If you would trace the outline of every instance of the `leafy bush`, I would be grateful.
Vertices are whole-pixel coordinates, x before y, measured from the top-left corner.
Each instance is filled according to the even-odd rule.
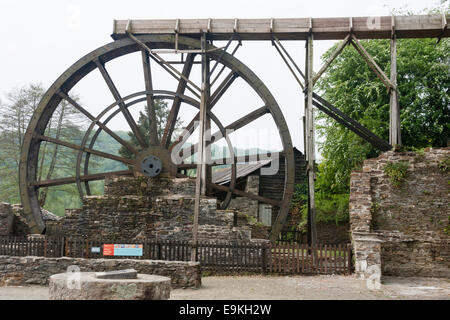
[[[390,162],[385,166],[384,171],[384,173],[388,175],[393,186],[395,187],[399,187],[402,181],[406,174],[409,163],[407,162]]]

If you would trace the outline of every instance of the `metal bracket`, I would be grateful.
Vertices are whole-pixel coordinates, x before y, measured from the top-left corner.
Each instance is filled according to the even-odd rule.
[[[309,19],[309,32],[310,36],[312,34],[313,26],[313,20],[311,16]]]
[[[352,34],[353,34],[353,17],[350,17],[349,20],[349,33]]]
[[[238,25],[238,18],[235,18],[233,30],[234,33],[237,33]]]
[[[439,44],[442,38],[442,37],[447,29],[448,25],[446,15],[447,14],[443,13],[442,18],[442,31],[436,43],[436,45]]]

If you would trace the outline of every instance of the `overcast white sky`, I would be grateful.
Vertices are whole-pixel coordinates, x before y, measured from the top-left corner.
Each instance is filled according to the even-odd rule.
[[[111,36],[113,19],[213,18],[280,18],[390,15],[391,9],[406,8],[416,11],[432,6],[437,1],[429,0],[341,0],[289,1],[285,0],[269,1],[226,0],[222,1],[204,0],[179,1],[169,0],[162,1],[108,0],[93,1],[75,0],[70,1],[44,0],[35,1],[13,0],[0,0],[0,38],[2,42],[0,53],[0,96],[4,99],[6,91],[34,82],[40,82],[46,87],[50,86],[56,78],[81,57],[100,46],[112,41]],[[288,122],[294,145],[303,150],[301,119],[303,115],[303,97],[295,81],[270,43],[244,42],[236,56],[251,68],[264,82],[277,100]],[[237,81],[215,109],[224,126],[260,106],[259,102],[242,82]],[[136,55],[106,65],[123,96],[143,88],[140,58]],[[99,75],[94,73],[73,89],[79,94],[84,105],[95,114],[113,101]],[[154,65],[154,80],[156,89],[166,89],[175,91],[176,83]],[[257,128],[267,128],[270,136],[270,119],[262,119],[246,132],[250,138],[234,141],[237,146],[244,147],[246,143],[252,146]],[[286,46],[302,68],[304,67],[304,42],[289,42]],[[315,41],[315,70],[319,70],[321,54],[334,43]],[[119,119],[110,125],[115,129],[129,130]],[[263,132],[259,142],[259,147],[267,147],[267,139]],[[187,122],[191,111],[183,111],[182,115]]]

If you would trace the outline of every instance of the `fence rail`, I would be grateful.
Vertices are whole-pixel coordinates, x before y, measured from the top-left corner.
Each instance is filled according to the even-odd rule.
[[[267,243],[200,241],[196,246],[187,241],[147,240],[107,239],[97,239],[62,237],[34,237],[0,237],[0,255],[19,256],[67,257],[93,259],[99,258],[114,259],[143,259],[177,261],[190,261],[192,250],[196,250],[197,261],[201,262],[202,270],[217,272],[228,272],[235,273],[246,272],[268,274],[266,273],[287,274],[352,274],[352,253],[350,244],[329,245],[321,244],[317,245],[281,243],[271,244]],[[143,256],[103,256],[104,244],[143,244]]]

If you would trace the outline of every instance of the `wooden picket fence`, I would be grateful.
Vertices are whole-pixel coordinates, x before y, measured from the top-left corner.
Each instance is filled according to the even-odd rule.
[[[318,245],[278,243],[272,244],[267,243],[241,242],[199,241],[196,247],[187,241],[111,239],[97,239],[62,237],[0,237],[0,255],[17,256],[70,257],[92,259],[104,258],[109,259],[144,259],[174,261],[190,261],[192,250],[195,250],[197,259],[201,264],[203,270],[212,272],[237,274],[242,273],[283,274],[352,274],[352,253],[350,244],[328,245]],[[143,244],[143,255],[129,257],[103,256],[103,244]],[[92,249],[97,248],[98,252]]]
[[[352,274],[352,253],[350,244],[328,245],[319,244],[312,246],[305,244],[278,244],[272,246],[270,272],[289,274]]]

